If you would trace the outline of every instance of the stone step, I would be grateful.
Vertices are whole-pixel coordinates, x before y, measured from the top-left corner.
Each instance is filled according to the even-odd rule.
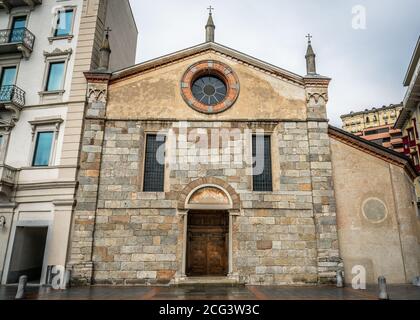
[[[240,283],[238,279],[235,279],[227,277],[188,277],[184,278],[178,279],[177,280],[173,285],[178,286],[236,286],[245,285]]]

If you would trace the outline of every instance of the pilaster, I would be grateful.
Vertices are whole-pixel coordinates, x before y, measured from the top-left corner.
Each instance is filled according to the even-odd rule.
[[[72,282],[78,284],[87,285],[92,283],[93,275],[93,246],[99,185],[101,160],[102,160],[102,151],[104,139],[105,121],[107,98],[108,84],[110,77],[110,73],[90,72],[85,74],[88,82],[87,99],[88,104],[86,110],[82,143],[80,165],[78,176],[79,185],[76,197],[77,202],[74,215],[72,242],[69,266],[72,271]]]
[[[321,76],[313,76],[305,78],[305,85],[307,100],[308,128],[309,156],[311,172],[313,203],[313,209],[317,240],[317,257],[318,279],[319,283],[331,283],[335,282],[337,270],[341,270],[343,266],[340,256],[339,250],[337,226],[336,213],[336,206],[333,183],[330,142],[328,134],[328,122],[327,118],[326,107],[328,100],[328,86],[331,79]]]

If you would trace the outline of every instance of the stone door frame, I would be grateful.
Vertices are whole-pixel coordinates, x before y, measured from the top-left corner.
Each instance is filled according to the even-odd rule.
[[[186,274],[187,264],[187,248],[188,216],[191,211],[224,211],[228,213],[229,217],[228,258],[228,278],[239,279],[239,276],[234,272],[233,257],[233,231],[234,217],[240,215],[240,205],[239,196],[232,187],[223,180],[211,177],[204,178],[191,182],[181,193],[178,202],[177,215],[181,217],[180,223],[182,226],[182,250],[181,255],[182,259],[176,277],[175,282],[187,278]],[[223,192],[225,196],[229,199],[229,204],[223,203],[225,204],[189,204],[191,198],[197,191],[206,188],[216,188]]]

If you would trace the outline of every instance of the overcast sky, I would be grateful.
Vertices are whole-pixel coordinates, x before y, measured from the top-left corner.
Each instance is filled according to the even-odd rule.
[[[145,61],[204,42],[205,33],[204,28],[208,15],[207,6],[212,5],[215,9],[213,14],[216,27],[216,42],[237,50],[301,75],[306,73],[305,61],[306,41],[305,35],[309,32],[313,35],[313,45],[317,58],[317,72],[332,78],[328,108],[328,114],[333,125],[341,126],[340,115],[353,111],[401,102],[406,90],[402,85],[415,45],[420,34],[420,0],[273,0],[130,0],[139,30],[137,62]],[[363,12],[358,7],[352,12],[355,6],[363,6],[366,11],[366,25],[363,29]],[[359,29],[354,28],[354,22]]]

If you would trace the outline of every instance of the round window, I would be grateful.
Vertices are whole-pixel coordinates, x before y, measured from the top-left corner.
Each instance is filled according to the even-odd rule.
[[[385,205],[381,200],[374,198],[370,198],[365,201],[362,207],[365,218],[371,222],[376,223],[377,223],[381,222],[385,220],[387,216],[387,209]]]
[[[214,114],[222,112],[230,108],[235,103],[238,98],[240,90],[239,78],[231,67],[219,61],[211,60],[206,60],[197,62],[189,67],[184,74],[181,80],[181,93],[184,100],[190,107],[199,112],[210,114]]]
[[[215,76],[211,75],[206,75],[199,78],[193,82],[192,89],[193,96],[200,102],[206,105],[212,106],[220,103],[226,98],[227,92],[227,86],[222,80]]]

